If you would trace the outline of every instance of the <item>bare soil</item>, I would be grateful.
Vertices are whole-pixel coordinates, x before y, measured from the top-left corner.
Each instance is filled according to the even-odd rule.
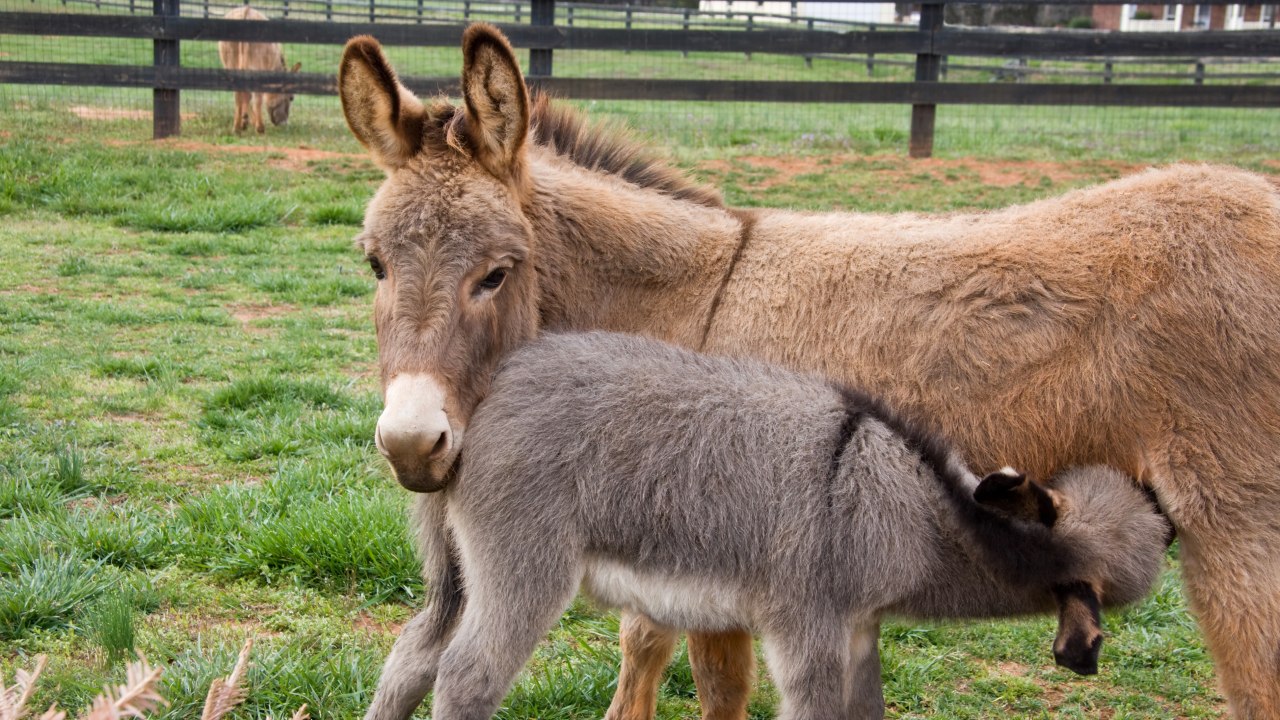
[[[152,117],[152,111],[145,109],[132,109],[85,106],[80,105],[71,107],[70,111],[81,119],[102,121],[126,119],[133,120],[145,120]],[[191,120],[198,116],[194,113],[181,113],[181,120]]]

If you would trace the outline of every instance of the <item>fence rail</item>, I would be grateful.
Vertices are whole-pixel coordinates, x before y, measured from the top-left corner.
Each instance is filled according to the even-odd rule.
[[[908,104],[912,105],[911,155],[928,156],[932,149],[934,118],[937,104],[1005,104],[1280,108],[1280,85],[1217,85],[1204,83],[1207,59],[1263,60],[1280,56],[1280,33],[1272,31],[1116,32],[969,29],[942,26],[942,3],[924,3],[918,27],[888,30],[851,23],[826,27],[811,21],[738,25],[736,29],[696,27],[591,27],[557,24],[556,0],[535,0],[525,5],[490,0],[465,4],[473,9],[521,7],[530,24],[499,23],[515,46],[530,49],[529,82],[570,98]],[[0,82],[152,88],[155,93],[155,136],[161,137],[179,132],[178,93],[182,90],[248,90],[318,94],[336,93],[336,77],[329,74],[237,71],[180,67],[178,49],[182,41],[228,40],[339,45],[355,34],[371,34],[387,45],[458,47],[465,23],[399,16],[396,22],[376,22],[376,12],[365,22],[287,18],[264,23],[184,16],[177,0],[152,0],[151,15],[123,14],[0,12],[0,34],[151,39],[155,45],[154,64],[146,66],[0,61]],[[905,64],[875,55],[915,55],[915,82],[811,82],[563,78],[552,75],[553,52],[585,50],[763,53],[857,59],[868,63]],[[1058,72],[1090,76],[1096,83],[1027,83],[1027,76],[1054,72],[1024,66],[1025,58],[1093,60],[1107,64],[1103,73]],[[1174,74],[1114,72],[1114,63],[1147,61],[1194,63],[1191,85],[1113,84],[1111,80],[1129,77],[1162,78]],[[942,82],[946,71],[981,69],[1019,80],[1015,83]],[[419,93],[456,92],[456,78],[405,77],[406,84]],[[311,13],[323,6],[330,17],[361,3],[344,0],[297,0],[285,6]],[[1011,67],[992,68],[949,62],[952,56],[1012,57]],[[1276,79],[1273,73],[1237,73],[1230,77],[1258,80]],[[607,7],[576,2],[559,6],[567,17],[570,9]],[[400,5],[394,7],[428,11],[443,5]]]

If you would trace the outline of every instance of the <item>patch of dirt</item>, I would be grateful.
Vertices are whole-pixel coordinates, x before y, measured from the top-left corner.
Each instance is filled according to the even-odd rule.
[[[297,147],[273,146],[218,145],[196,141],[171,139],[159,141],[160,145],[182,150],[201,152],[220,152],[232,154],[262,154],[281,155],[285,157],[269,157],[265,161],[268,166],[295,172],[302,172],[308,170],[308,164],[325,160],[348,160],[373,165],[366,155],[357,153],[347,153],[321,150],[301,145]]]
[[[291,305],[279,304],[242,304],[240,305],[233,305],[228,308],[232,317],[238,321],[246,332],[262,332],[266,329],[253,327],[255,321],[283,316],[297,311],[297,308]]]
[[[129,499],[127,495],[113,495],[115,496],[100,497],[92,496],[73,500],[67,503],[67,507],[72,510],[82,510],[95,509],[118,506],[126,503]]]
[[[113,108],[77,105],[69,108],[72,113],[81,119],[102,121],[126,119],[135,120],[145,120],[152,117],[152,110]],[[187,112],[179,114],[182,120],[191,120],[198,116],[194,113]]]
[[[57,287],[50,285],[42,285],[22,284],[10,288],[0,289],[0,296],[9,296],[22,294],[31,295],[56,295],[60,294]]]
[[[1017,677],[1026,677],[1029,673],[1029,668],[1023,664],[1011,662],[1002,662],[996,665],[995,669],[999,674]]]
[[[392,635],[399,636],[406,623],[386,622],[382,622],[375,619],[366,611],[361,611],[355,618],[352,624],[355,629],[365,632],[373,632]]]

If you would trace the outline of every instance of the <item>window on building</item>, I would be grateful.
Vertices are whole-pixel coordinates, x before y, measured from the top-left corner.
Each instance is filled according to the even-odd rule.
[[[1163,19],[1167,21],[1171,21],[1176,19],[1177,8],[1177,4],[1166,4],[1164,7],[1164,14]]]

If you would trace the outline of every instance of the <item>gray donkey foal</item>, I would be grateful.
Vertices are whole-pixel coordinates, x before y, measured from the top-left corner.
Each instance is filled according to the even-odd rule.
[[[675,628],[705,630],[748,627],[762,635],[770,668],[783,697],[781,718],[877,718],[883,715],[877,646],[880,619],[887,614],[926,618],[999,616],[1062,609],[1063,622],[1089,616],[1097,627],[1097,598],[1123,604],[1146,594],[1161,565],[1168,527],[1137,487],[1114,471],[1095,468],[1066,473],[1048,492],[1005,470],[979,482],[948,448],[866,396],[758,362],[709,357],[633,336],[595,334],[546,336],[511,355],[470,424],[461,468],[451,486],[420,499],[418,516],[433,600],[389,658],[383,675],[419,678],[379,697],[370,717],[406,716],[435,679],[435,720],[490,717],[540,640],[581,588],[606,605],[630,608]],[[1096,629],[1054,642],[1060,661],[1086,672],[1093,669],[1101,636]]]

